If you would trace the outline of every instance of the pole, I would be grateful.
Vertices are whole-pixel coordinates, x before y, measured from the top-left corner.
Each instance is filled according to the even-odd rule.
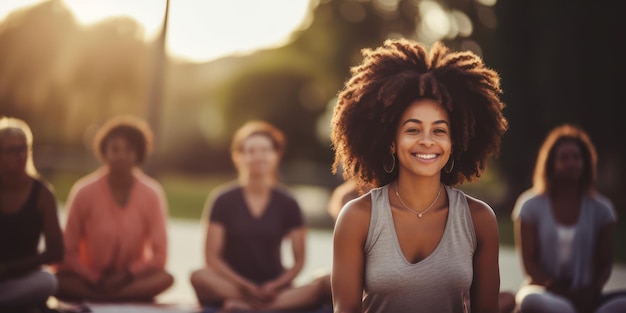
[[[154,46],[154,50],[155,56],[152,68],[153,72],[150,76],[151,80],[149,87],[146,108],[147,121],[153,132],[154,138],[154,153],[151,159],[147,161],[146,171],[150,176],[157,176],[157,170],[155,165],[159,155],[157,146],[161,143],[161,133],[163,97],[163,91],[165,76],[165,69],[167,61],[166,50],[166,42],[169,14],[170,0],[166,0],[166,4],[164,14],[161,30]]]

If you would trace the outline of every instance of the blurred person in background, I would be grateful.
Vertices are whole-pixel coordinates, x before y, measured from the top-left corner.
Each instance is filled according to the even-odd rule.
[[[98,131],[94,140],[94,152],[102,164],[100,168],[77,181],[71,188],[67,202],[67,221],[64,232],[66,250],[65,259],[58,269],[57,275],[59,286],[56,296],[61,300],[72,301],[116,302],[150,302],[173,284],[173,277],[165,268],[168,248],[166,226],[168,211],[165,194],[160,183],[143,172],[139,166],[147,159],[152,147],[152,132],[143,120],[130,116],[121,116],[110,119]]]
[[[351,177],[339,185],[334,188],[329,199],[328,204],[327,211],[335,222],[338,217],[340,212],[344,205],[350,201],[368,192],[372,188],[363,188],[361,191],[358,187],[358,181],[355,177]]]
[[[551,130],[539,150],[535,166],[532,188],[521,194],[512,213],[514,223],[516,249],[521,258],[526,279],[516,295],[520,312],[626,312],[626,294],[617,292],[610,294],[603,294],[604,287],[610,277],[613,264],[613,246],[615,239],[616,214],[611,201],[595,189],[597,155],[594,145],[585,130],[575,125],[565,124]]]
[[[32,152],[33,137],[29,126],[22,120],[11,117],[0,117],[0,312],[47,312],[46,302],[56,289],[57,283],[55,276],[42,267],[60,262],[63,257],[63,238],[58,216],[56,199],[51,190],[51,186],[39,175],[33,163]],[[42,235],[45,245],[41,252],[38,246]]]
[[[203,220],[206,226],[205,257],[206,267],[193,272],[190,279],[199,301],[204,306],[215,307],[225,311],[238,309],[249,310],[317,310],[326,301],[330,306],[330,288],[322,284],[326,281],[318,279],[301,286],[294,286],[294,280],[303,268],[305,260],[307,229],[300,206],[287,188],[279,181],[278,169],[286,144],[284,134],[274,126],[264,121],[249,121],[235,132],[231,145],[231,157],[238,174],[238,180],[216,188],[208,197]],[[293,256],[293,266],[285,268],[281,260],[281,246],[283,242],[289,242]]]
[[[332,295],[335,312],[468,312],[495,313],[499,311],[499,235],[495,211],[485,202],[465,194],[453,186],[478,179],[485,168],[488,158],[498,155],[501,138],[509,125],[501,112],[505,105],[499,100],[500,88],[498,74],[485,66],[480,57],[469,51],[452,52],[441,42],[436,42],[428,49],[420,43],[406,39],[389,40],[379,47],[363,50],[364,61],[351,69],[351,76],[340,93],[331,122],[331,139],[335,152],[334,173],[341,164],[345,179],[356,178],[358,186],[372,186],[370,192],[346,204],[338,215],[333,237]]]

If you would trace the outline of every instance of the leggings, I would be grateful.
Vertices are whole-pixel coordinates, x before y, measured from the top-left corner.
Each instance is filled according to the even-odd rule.
[[[57,283],[56,277],[52,274],[48,272],[38,270],[13,278],[4,281],[0,281],[0,307],[9,307],[36,306],[45,303],[49,297],[56,291]]]
[[[554,293],[550,292],[539,286],[530,285],[521,287],[516,296],[516,301],[519,306],[519,311],[522,313],[576,313],[575,307],[571,304],[569,300]],[[613,313],[626,312],[626,292],[614,292],[603,295],[601,303],[594,313]]]

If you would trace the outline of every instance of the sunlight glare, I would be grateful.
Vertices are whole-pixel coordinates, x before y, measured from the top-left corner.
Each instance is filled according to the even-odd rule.
[[[32,6],[42,1],[40,0],[4,0],[0,2],[0,21],[4,20],[10,13],[16,10]]]
[[[169,37],[168,45],[171,53],[196,61],[205,61],[236,52],[247,52],[260,48],[279,46],[286,43],[293,31],[299,28],[307,17],[309,4],[309,0],[233,0],[211,1],[175,0],[170,10]]]
[[[120,16],[130,17],[136,20],[145,30],[147,39],[153,37],[160,28],[162,21],[166,3],[165,0],[136,1],[116,0],[62,0],[73,13],[78,22],[83,25],[91,25],[109,17]]]
[[[209,1],[197,0],[170,0],[170,7],[167,40],[167,50],[172,57],[197,62],[204,62],[232,54],[250,52],[257,49],[274,47],[286,44],[292,33],[303,26],[304,22],[308,20],[310,0],[213,0]],[[156,37],[161,28],[167,0],[63,0],[81,25],[91,25],[109,17],[122,16],[132,17],[143,27],[147,41]],[[0,20],[4,19],[13,10],[36,4],[46,0],[2,0],[0,6]]]
[[[420,23],[420,32],[424,37],[421,41],[428,42],[432,42],[445,37],[450,31],[450,22],[449,15],[439,3],[432,1],[423,1],[420,5],[421,22]]]

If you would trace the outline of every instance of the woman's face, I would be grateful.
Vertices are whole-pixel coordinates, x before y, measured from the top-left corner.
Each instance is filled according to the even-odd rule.
[[[273,175],[275,172],[279,162],[279,157],[277,151],[276,151],[270,138],[262,134],[256,134],[258,135],[253,135],[243,141],[241,156],[242,165],[251,176],[260,176]]]
[[[106,139],[105,148],[104,146],[103,157],[104,161],[109,167],[112,172],[123,173],[129,173],[137,163],[137,152],[135,147],[122,136],[116,136]]]
[[[397,128],[395,141],[392,149],[397,155],[400,167],[400,171],[404,171],[417,176],[431,176],[440,175],[440,171],[447,163],[451,153],[452,141],[451,142],[450,122],[448,114],[440,104],[430,99],[420,99],[415,101],[406,109],[401,117]]]
[[[581,179],[583,172],[584,162],[580,148],[575,142],[562,142],[555,148],[554,169],[554,177],[559,180],[572,180],[576,181]]]
[[[28,157],[28,147],[25,135],[21,134],[8,134],[3,137],[1,141],[0,152],[0,161],[2,172],[9,173],[24,173],[26,169],[26,165]]]

